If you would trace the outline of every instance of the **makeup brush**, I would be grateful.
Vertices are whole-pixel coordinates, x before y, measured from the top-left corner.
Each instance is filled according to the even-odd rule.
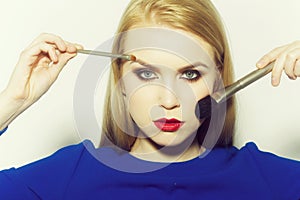
[[[134,55],[120,54],[116,54],[105,52],[96,51],[92,50],[86,50],[78,49],[77,52],[78,53],[93,55],[100,56],[116,58],[119,58],[125,60],[132,61],[136,61],[136,57]]]
[[[259,79],[261,78],[272,71],[274,64],[274,62],[268,65],[264,68],[258,69],[248,74],[232,84],[228,86],[223,90],[218,91],[198,101],[198,106],[196,110],[196,115],[197,117],[202,119],[210,116],[211,114],[211,109],[213,106],[217,106],[223,103],[224,103],[236,93],[247,86]]]

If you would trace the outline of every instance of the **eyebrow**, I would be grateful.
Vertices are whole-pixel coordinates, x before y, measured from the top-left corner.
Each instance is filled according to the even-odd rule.
[[[182,72],[186,70],[195,68],[199,66],[203,67],[207,69],[209,69],[209,67],[205,64],[199,61],[194,63],[183,67],[178,70],[180,72]],[[154,71],[157,71],[157,67],[155,65],[147,63],[144,61],[140,59],[135,60],[137,61],[132,61],[132,63],[137,63],[145,67],[149,68]]]

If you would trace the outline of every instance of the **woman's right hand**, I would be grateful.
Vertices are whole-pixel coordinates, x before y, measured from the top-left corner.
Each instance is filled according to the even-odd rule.
[[[50,87],[57,78],[60,72],[69,60],[76,55],[77,49],[82,48],[81,46],[66,42],[59,37],[55,35],[49,34],[40,34],[21,54],[19,60],[15,68],[8,85],[6,89],[6,93],[13,101],[22,102],[27,101],[27,103],[32,104],[44,94]]]
[[[58,36],[51,34],[41,34],[22,52],[8,84],[5,90],[1,94],[1,99],[5,99],[6,103],[0,101],[0,105],[5,106],[1,108],[1,115],[6,114],[14,118],[13,115],[17,115],[35,102],[47,91],[57,78],[60,72],[69,60],[77,55],[77,49],[82,49],[82,46],[64,41]],[[0,125],[4,123],[3,120],[5,120],[2,115],[0,121]],[[12,110],[3,110],[7,104],[11,104],[7,108]]]

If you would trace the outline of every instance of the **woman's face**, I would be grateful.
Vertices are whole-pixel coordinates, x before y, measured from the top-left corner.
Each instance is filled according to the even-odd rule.
[[[181,56],[164,49],[142,48],[129,52],[137,57],[137,62],[126,61],[122,67],[122,81],[124,85],[123,91],[126,104],[132,118],[140,130],[138,137],[141,140],[146,140],[161,146],[172,146],[177,145],[194,135],[202,122],[196,117],[195,112],[196,105],[198,101],[211,93],[217,75],[215,66],[207,62],[207,57],[212,57],[212,51],[209,45],[195,35],[181,31],[185,34],[191,35],[203,50],[200,54],[204,53],[207,55],[200,55],[189,61]],[[186,54],[194,54],[193,49],[186,45],[182,45]]]

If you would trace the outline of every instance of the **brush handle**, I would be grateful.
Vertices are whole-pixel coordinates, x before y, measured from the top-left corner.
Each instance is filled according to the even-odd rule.
[[[229,98],[237,92],[242,89],[259,79],[261,78],[272,71],[274,65],[274,61],[273,63],[271,63],[265,67],[260,69],[258,69],[248,74],[232,84],[226,87],[225,88],[225,92],[217,92],[212,95],[212,96],[215,100],[218,103],[222,102],[227,99]]]
[[[93,55],[108,57],[117,58],[125,59],[126,60],[131,61],[131,57],[130,55],[120,54],[114,54],[106,52],[103,52],[91,50],[86,50],[78,49],[77,52],[79,53]]]

